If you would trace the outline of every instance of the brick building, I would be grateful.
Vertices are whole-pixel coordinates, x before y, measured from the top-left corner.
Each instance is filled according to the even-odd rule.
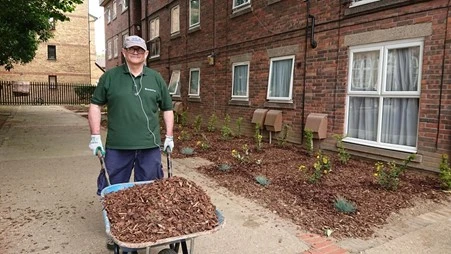
[[[336,150],[336,142],[333,134],[343,135],[346,149],[353,154],[381,160],[402,160],[412,153],[418,154],[412,167],[437,171],[441,155],[451,153],[451,35],[450,2],[445,0],[214,0],[163,1],[159,0],[102,0],[99,5],[105,7],[106,69],[121,64],[120,50],[124,35],[138,34],[148,42],[149,54],[148,65],[161,73],[168,83],[174,100],[181,103],[190,116],[202,115],[204,120],[215,114],[221,118],[228,114],[233,122],[239,117],[244,117],[243,126],[249,134],[253,134],[254,124],[262,114],[272,119],[264,132],[266,138],[278,136],[279,121],[291,127],[287,140],[296,143],[303,143],[303,131],[306,126],[313,130],[321,149]]]
[[[60,83],[72,83],[95,84],[103,72],[95,64],[96,59],[94,29],[94,22],[96,18],[88,14],[88,0],[87,0],[76,7],[75,11],[66,14],[70,19],[70,21],[62,22],[55,22],[54,37],[39,45],[34,60],[29,63],[24,65],[16,64],[10,72],[0,68],[1,79],[5,81],[53,82]]]

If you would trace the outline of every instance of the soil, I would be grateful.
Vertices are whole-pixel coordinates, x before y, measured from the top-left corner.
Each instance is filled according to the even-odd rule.
[[[424,207],[420,204],[450,202],[450,195],[440,190],[440,181],[437,174],[408,169],[400,175],[397,190],[387,190],[378,183],[375,174],[375,161],[363,158],[352,157],[346,164],[340,162],[338,154],[323,154],[330,162],[331,170],[326,172],[322,171],[314,182],[314,164],[318,161],[317,153],[308,153],[304,147],[288,143],[281,144],[275,139],[270,145],[267,140],[263,140],[262,147],[257,150],[256,141],[251,137],[237,136],[226,139],[221,135],[221,131],[208,132],[206,128],[199,132],[195,132],[193,127],[182,127],[178,124],[174,130],[175,147],[172,158],[201,157],[214,163],[209,166],[201,166],[197,170],[232,192],[250,199],[267,208],[282,217],[290,220],[308,232],[324,235],[326,231],[333,232],[333,238],[340,239],[351,237],[365,239],[373,237],[375,232],[387,224],[393,217],[407,208]],[[356,210],[353,212],[341,212],[335,206],[337,199],[345,200]],[[235,157],[232,155],[235,149]]]

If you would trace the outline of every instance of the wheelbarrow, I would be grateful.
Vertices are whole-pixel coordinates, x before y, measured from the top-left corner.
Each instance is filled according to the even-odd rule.
[[[138,253],[138,250],[146,250],[146,253],[149,254],[151,249],[154,248],[164,246],[169,246],[158,253],[161,254],[174,254],[178,253],[181,246],[182,254],[194,254],[194,239],[200,236],[211,234],[217,231],[225,225],[225,219],[221,212],[217,209],[215,210],[218,220],[218,224],[215,228],[205,231],[161,239],[151,242],[133,243],[120,241],[110,230],[110,223],[106,209],[102,209],[103,218],[105,224],[106,234],[111,237],[114,243],[114,254],[120,254],[122,250],[122,254],[131,253]],[[130,182],[110,185],[109,178],[102,155],[98,153],[101,165],[101,170],[104,170],[107,180],[109,186],[108,186],[101,191],[101,198],[110,193],[126,189],[139,184],[152,184],[153,181]],[[167,161],[168,177],[172,177],[172,162],[170,153],[166,153]],[[189,240],[189,250],[187,243]]]

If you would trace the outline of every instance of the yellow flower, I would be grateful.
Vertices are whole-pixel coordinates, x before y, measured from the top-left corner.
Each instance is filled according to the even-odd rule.
[[[323,164],[327,164],[328,162],[328,158],[326,157],[324,157],[322,158]]]
[[[300,167],[299,165],[299,170],[303,171],[304,170],[307,168],[303,165],[301,165]]]
[[[374,176],[377,177],[378,175],[378,173],[374,173]]]
[[[196,146],[197,144],[197,146],[201,144],[201,141],[197,141]]]

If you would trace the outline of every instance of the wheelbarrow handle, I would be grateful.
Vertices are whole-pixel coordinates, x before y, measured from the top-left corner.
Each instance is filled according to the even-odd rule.
[[[110,186],[111,185],[109,175],[105,165],[104,157],[103,153],[99,150],[97,152],[97,156],[99,159],[101,167],[101,172],[103,171],[105,175],[105,177],[107,181],[108,186]]]

